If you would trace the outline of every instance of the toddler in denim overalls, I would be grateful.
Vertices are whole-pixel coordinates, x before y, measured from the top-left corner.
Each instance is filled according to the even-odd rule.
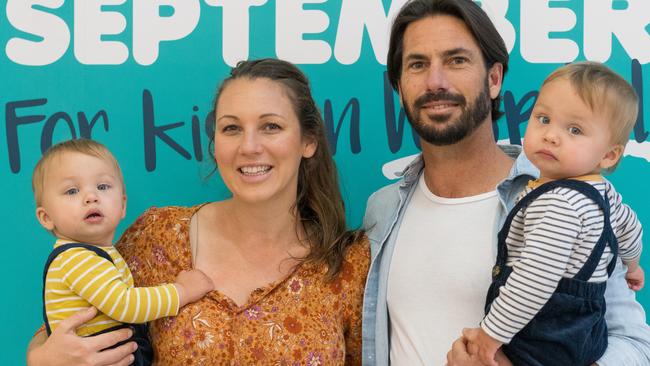
[[[540,171],[540,179],[530,182],[519,201],[509,214],[498,236],[498,255],[486,303],[486,315],[479,328],[464,330],[463,335],[485,365],[496,365],[494,355],[503,344],[503,351],[514,365],[591,365],[602,356],[607,346],[607,327],[605,321],[605,286],[619,256],[628,267],[626,278],[631,289],[638,290],[644,285],[644,275],[639,263],[642,229],[633,211],[622,200],[611,184],[601,176],[601,172],[611,172],[619,162],[637,117],[638,99],[633,88],[621,77],[600,63],[580,62],[560,67],[544,81],[531,115],[525,135],[524,148],[527,157]]]

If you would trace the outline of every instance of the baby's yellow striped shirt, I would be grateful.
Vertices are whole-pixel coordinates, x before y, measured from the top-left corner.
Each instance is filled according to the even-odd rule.
[[[114,264],[92,252],[83,248],[72,248],[61,253],[52,262],[46,276],[45,287],[45,306],[49,324],[53,332],[60,321],[87,307],[95,306],[99,311],[97,316],[76,330],[79,336],[91,335],[103,330],[125,323],[143,323],[163,317],[177,315],[179,310],[179,294],[173,283],[152,287],[134,287],[133,279],[130,270],[117,250],[111,245],[110,247],[98,247],[110,254]],[[57,240],[54,247],[69,243],[69,241]]]

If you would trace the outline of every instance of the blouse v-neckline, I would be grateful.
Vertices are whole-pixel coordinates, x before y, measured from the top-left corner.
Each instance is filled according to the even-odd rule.
[[[207,294],[206,297],[210,298],[226,307],[227,309],[236,314],[243,312],[257,304],[273,291],[285,282],[287,282],[302,270],[307,270],[309,266],[306,262],[301,262],[296,265],[287,275],[253,290],[248,294],[248,298],[242,305],[238,305],[234,300],[219,290],[216,289]],[[192,207],[190,216],[183,226],[183,230],[188,238],[187,244],[189,247],[190,261],[189,261],[191,269],[196,269],[194,248],[196,248],[198,253],[199,240],[198,231],[199,222],[198,221],[198,213],[200,209],[211,202],[207,202]],[[195,234],[196,245],[192,247],[190,231],[192,227],[192,221],[196,218],[197,221],[196,226],[196,236]]]

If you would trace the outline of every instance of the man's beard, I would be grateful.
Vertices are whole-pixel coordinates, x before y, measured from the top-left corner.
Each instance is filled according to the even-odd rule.
[[[421,138],[431,144],[439,146],[450,145],[462,140],[476,129],[485,121],[491,110],[491,101],[489,95],[489,89],[487,79],[481,92],[474,100],[472,104],[468,105],[464,96],[460,94],[456,94],[445,91],[441,91],[434,93],[427,93],[417,98],[413,104],[413,109],[408,105],[402,95],[402,103],[408,120],[413,128]],[[420,117],[420,111],[422,106],[433,101],[447,101],[457,103],[462,110],[462,113],[456,121],[450,121],[451,114],[428,116],[429,122],[423,122]],[[441,128],[435,124],[444,124],[444,123],[448,125]]]

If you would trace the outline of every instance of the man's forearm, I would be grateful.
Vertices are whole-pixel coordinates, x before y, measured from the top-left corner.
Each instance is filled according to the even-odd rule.
[[[597,363],[601,366],[629,365],[636,366],[650,365],[650,328],[646,323],[645,311],[637,301],[634,291],[629,289],[625,280],[625,271],[620,260],[619,260],[613,273],[607,283],[607,289],[605,295],[607,309],[606,318],[608,329],[608,347],[604,355]]]

